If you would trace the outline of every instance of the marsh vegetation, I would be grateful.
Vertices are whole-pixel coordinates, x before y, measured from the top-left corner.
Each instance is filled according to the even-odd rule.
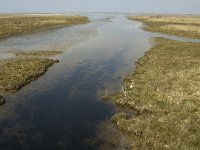
[[[48,67],[59,61],[57,60],[50,59],[50,57],[61,54],[61,51],[19,51],[14,53],[15,57],[11,59],[0,59],[0,93],[7,92],[15,92],[25,85],[29,83],[46,72]],[[88,23],[89,21],[88,17],[75,15],[73,16],[68,16],[57,14],[0,14],[0,39],[18,35],[27,34],[58,28],[74,25]],[[0,96],[0,105],[5,102],[2,96]]]
[[[32,51],[28,52],[18,52],[14,54],[17,56],[11,59],[6,59],[0,60],[0,69],[1,67],[0,76],[0,91],[1,93],[8,92],[15,92],[32,81],[33,80],[44,74],[50,66],[51,66],[55,63],[60,62],[57,60],[49,59],[49,57],[57,55],[62,53],[63,52],[55,51]],[[0,105],[4,104],[5,102],[4,98],[0,95]]]
[[[129,19],[134,20],[140,21],[144,23],[145,23],[146,26],[144,28],[145,30],[155,32],[159,32],[167,34],[175,35],[180,36],[194,38],[200,38],[200,16],[183,16],[179,15],[175,16],[165,15],[157,15],[153,16],[130,16]]]
[[[132,109],[136,114],[136,116],[132,117],[125,113],[117,113],[112,119],[119,129],[129,134],[133,137],[133,144],[135,148],[142,149],[198,149],[200,146],[199,142],[200,138],[199,132],[200,128],[200,82],[200,43],[190,43],[180,42],[163,38],[155,38],[154,41],[155,45],[137,62],[137,66],[135,71],[124,79],[125,86],[124,91],[116,93],[109,98],[114,102],[122,106],[126,106]]]
[[[90,20],[86,17],[82,16],[70,16],[58,15],[48,14],[50,15],[40,14],[36,15],[36,14],[14,14],[10,15],[0,15],[0,39],[8,37],[17,35],[33,33],[46,30],[63,27],[68,26],[82,24],[90,22],[88,21]]]
[[[25,85],[27,84],[31,81],[35,79],[43,74],[47,71],[47,68],[54,64],[54,63],[58,61],[50,59],[32,58],[15,58],[17,59],[0,60],[1,71],[0,74],[0,91],[3,92],[15,92]]]
[[[60,51],[21,51],[19,52],[14,52],[15,54],[15,56],[20,57],[27,57],[25,58],[30,57],[34,57],[45,58],[52,57],[63,53]]]
[[[131,145],[136,149],[197,149],[200,147],[199,143],[200,139],[199,131],[200,127],[199,95],[200,79],[200,52],[200,43],[190,43],[180,42],[162,38],[154,38],[154,45],[137,63],[136,70],[124,79],[124,89],[106,98],[110,99],[119,105],[128,107],[129,112],[133,112],[134,115],[129,115],[133,113],[120,112],[113,116],[112,120],[120,130],[126,133],[133,139]],[[24,132],[23,135],[31,135],[30,141],[37,145],[39,140],[31,141],[33,136],[37,139],[42,134],[41,141],[45,140],[53,145],[59,143],[62,148],[66,148],[70,145],[68,139],[72,139],[73,146],[78,144],[73,142],[80,140],[81,135],[77,134],[77,129],[82,128],[86,119],[91,120],[91,114],[95,114],[93,118],[97,118],[95,112],[106,111],[93,102],[96,100],[89,94],[94,93],[98,84],[108,80],[104,79],[92,75],[98,75],[105,71],[109,75],[113,67],[120,66],[110,61],[104,61],[105,56],[100,58],[104,67],[99,66],[99,63],[92,65],[94,60],[87,62],[82,67],[77,67],[75,73],[69,78],[64,78],[63,83],[67,86],[64,88],[54,89],[47,93],[40,99],[36,109],[37,113],[26,113],[33,115],[48,109],[53,105],[57,99],[57,94],[62,95],[59,99],[57,111],[50,111],[43,117],[50,118],[53,116],[60,116],[55,118],[44,120],[42,116],[40,121],[38,115],[24,118],[19,122],[30,122],[30,126],[34,125],[38,126],[42,125],[44,128],[39,136],[35,136],[31,129],[31,134]],[[0,60],[0,68],[2,69],[0,73],[0,92],[14,92],[46,72],[48,67],[59,61],[57,61],[49,58],[63,52],[55,51],[31,51],[29,52],[23,51],[14,53],[16,56],[12,59],[8,59]],[[118,44],[114,47],[104,47],[105,51],[110,48],[115,52],[117,47],[124,47],[128,42],[129,36],[122,38],[120,42],[114,38],[115,34],[111,39]],[[49,123],[59,128],[51,128],[59,140],[63,137],[63,141],[58,141],[55,139],[48,139],[48,134],[43,137],[44,132],[49,132]],[[105,39],[100,39],[92,44],[91,49],[94,54],[85,58],[88,60],[100,54],[97,48],[98,53],[94,53],[93,48]],[[78,105],[83,109],[83,114],[92,108],[95,111],[88,111],[88,118],[83,118],[76,106],[78,100]],[[69,105],[66,99],[71,99],[72,94],[75,101],[76,105]],[[86,124],[88,130],[84,130],[83,134],[91,132],[91,122]],[[78,114],[74,123],[71,124],[71,115]],[[10,138],[5,139],[9,141],[14,138],[18,139],[20,133],[16,136],[10,135]],[[45,101],[47,97],[52,97],[53,104]],[[112,24],[109,28],[106,28],[106,33],[114,28]],[[0,96],[0,105],[5,100]],[[10,35],[24,34],[22,31]],[[70,91],[74,89],[75,84],[78,92]],[[100,71],[96,70],[97,64],[99,68],[104,68]],[[84,50],[89,48],[84,46],[80,52]],[[114,59],[122,58],[118,54]],[[79,84],[80,80],[84,80],[84,84]],[[15,141],[9,145],[15,147]],[[42,30],[51,29],[55,27],[41,29]],[[177,30],[172,33],[178,35]],[[76,61],[77,55],[72,58]],[[4,128],[7,130],[7,121]],[[68,134],[59,134],[64,131]],[[114,32],[119,32],[118,27]],[[45,100],[43,105],[40,100]],[[59,120],[63,123],[56,124]],[[25,33],[33,33],[30,30]],[[82,76],[82,78],[76,76],[76,74]],[[122,32],[119,31],[121,39]],[[91,74],[92,70],[97,72]],[[69,70],[67,67],[62,70]],[[9,137],[6,133],[4,137]],[[3,147],[5,145],[2,139]],[[90,50],[85,52],[91,53]],[[128,25],[125,24],[124,29]],[[167,33],[165,30],[161,32]],[[106,67],[111,63],[110,67]],[[65,93],[69,90],[69,94]],[[126,41],[123,44],[122,40]],[[61,91],[65,94],[60,94]],[[37,118],[36,120],[31,118]],[[96,141],[92,141],[94,144]],[[84,105],[86,103],[89,105]],[[69,137],[64,136],[69,135]]]

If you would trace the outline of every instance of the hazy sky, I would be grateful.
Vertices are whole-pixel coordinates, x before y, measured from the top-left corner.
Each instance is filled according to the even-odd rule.
[[[0,12],[8,13],[9,12],[127,12],[152,13],[183,13],[187,14],[191,13],[200,14],[200,0],[0,0]]]

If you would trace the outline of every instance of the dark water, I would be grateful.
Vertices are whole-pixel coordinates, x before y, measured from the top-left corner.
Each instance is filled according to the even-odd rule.
[[[113,112],[113,106],[101,100],[101,96],[103,96],[106,90],[113,90],[113,87],[117,89],[122,85],[122,77],[128,74],[134,67],[134,63],[150,47],[149,39],[153,35],[145,32],[140,29],[141,23],[130,21],[123,15],[90,14],[91,23],[78,26],[65,28],[47,32],[24,36],[14,37],[0,41],[0,55],[2,58],[7,57],[14,57],[10,51],[27,50],[59,50],[64,51],[64,54],[57,57],[61,62],[56,64],[43,76],[23,88],[18,92],[14,94],[6,94],[7,103],[0,108],[0,150],[64,150],[68,149],[73,150],[80,150],[96,149],[103,142],[96,140],[94,145],[87,139],[95,139],[97,133],[96,128],[98,124],[111,117]]]

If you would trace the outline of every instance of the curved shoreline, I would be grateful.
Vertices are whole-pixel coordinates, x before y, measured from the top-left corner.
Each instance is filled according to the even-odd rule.
[[[134,140],[130,144],[133,148],[144,149],[152,148],[155,149],[182,149],[186,147],[190,149],[195,148],[199,148],[198,142],[199,136],[197,132],[193,132],[193,130],[200,130],[199,105],[198,86],[200,84],[197,79],[200,72],[200,52],[200,43],[194,43],[180,42],[163,38],[154,38],[154,43],[148,52],[147,51],[143,57],[138,60],[135,71],[124,79],[124,88],[123,90],[105,98],[111,100],[118,105],[131,108],[138,115],[132,117],[122,111],[112,117],[112,120],[120,130],[129,135]],[[194,136],[196,138],[184,138]],[[188,122],[183,122],[186,120],[191,120]],[[183,125],[185,129],[181,129]]]
[[[21,88],[45,73],[49,67],[58,62],[58,60],[48,59],[48,57],[57,55],[63,52],[54,51],[56,52],[50,51],[35,51],[31,52],[19,52],[15,53],[16,57],[9,59],[4,59],[0,60],[1,70],[0,79],[1,77],[0,88],[0,93],[11,92],[15,92]],[[79,16],[75,15],[71,16],[67,16],[60,14],[0,14],[0,40],[6,38],[13,36],[25,34],[29,34],[62,27],[75,25],[84,24],[89,22],[89,18],[84,16]],[[12,78],[8,80],[7,77],[11,77],[13,74],[11,70],[21,73],[15,77],[17,79],[12,80]],[[1,100],[0,105],[3,105],[5,102],[4,98],[0,95]],[[11,69],[4,69],[6,67]],[[34,66],[34,68],[28,68]],[[42,69],[41,66],[45,66]],[[29,69],[34,69],[32,71]],[[23,67],[26,66],[26,68]]]
[[[1,80],[0,81],[0,92],[2,93],[11,92],[17,92],[21,88],[41,76],[46,72],[48,68],[54,64],[59,62],[59,60],[56,60],[50,59],[47,57],[54,56],[62,53],[57,51],[56,52],[46,51],[37,51],[39,52],[34,51],[34,52],[21,52],[16,53],[14,58],[0,60],[0,64],[1,70],[0,76]],[[0,105],[2,105],[5,103],[5,99],[0,95]]]

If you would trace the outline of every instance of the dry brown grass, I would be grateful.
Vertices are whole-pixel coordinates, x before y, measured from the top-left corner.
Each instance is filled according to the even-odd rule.
[[[147,25],[149,26],[143,28],[148,31],[167,33],[165,34],[170,34],[179,36],[195,38],[200,38],[200,17],[198,16],[166,16],[162,15],[164,16],[130,16],[129,19],[143,22]]]
[[[17,59],[1,60],[0,61],[0,85],[0,91],[3,92],[15,92],[25,85],[29,83],[33,80],[42,75],[47,71],[47,68],[54,64],[57,61],[49,59],[33,58],[23,59],[19,59],[15,58]]]
[[[125,85],[124,91],[115,94],[109,98],[121,106],[128,106],[137,113],[137,116],[133,118],[124,113],[116,114],[112,119],[119,129],[131,135],[134,139],[133,144],[135,149],[180,149],[184,150],[193,149],[200,149],[200,70],[200,43],[188,43],[175,41],[162,38],[156,38],[155,41],[156,44],[146,53],[144,57],[139,60],[135,72],[124,79]]]
[[[42,31],[57,28],[68,26],[81,24],[88,23],[89,21],[87,17],[81,16],[74,16],[54,15],[26,15],[20,14],[22,15],[0,15],[0,39],[3,38],[15,35],[18,35],[32,33],[40,31]]]
[[[25,58],[29,57],[27,58],[31,57],[34,58],[32,57],[43,58],[47,58],[55,56],[64,53],[60,51],[22,51],[20,52],[15,52],[15,55],[18,57],[25,57]]]
[[[31,51],[25,52],[15,52],[16,57],[12,59],[6,59],[0,60],[0,93],[9,92],[15,92],[32,81],[33,80],[44,74],[50,66],[59,61],[57,60],[49,59],[49,57],[52,57],[60,54],[63,52],[57,51]],[[0,95],[0,105],[2,105],[5,103],[5,99]]]
[[[15,52],[16,57],[12,59],[6,59],[0,60],[0,90],[1,92],[12,91],[16,91],[22,87],[23,86],[27,84],[31,81],[43,74],[44,74],[49,66],[54,65],[52,64],[59,61],[57,60],[53,60],[48,58],[54,56],[61,54],[63,52],[57,51],[26,51],[28,52],[22,51],[24,52]]]

